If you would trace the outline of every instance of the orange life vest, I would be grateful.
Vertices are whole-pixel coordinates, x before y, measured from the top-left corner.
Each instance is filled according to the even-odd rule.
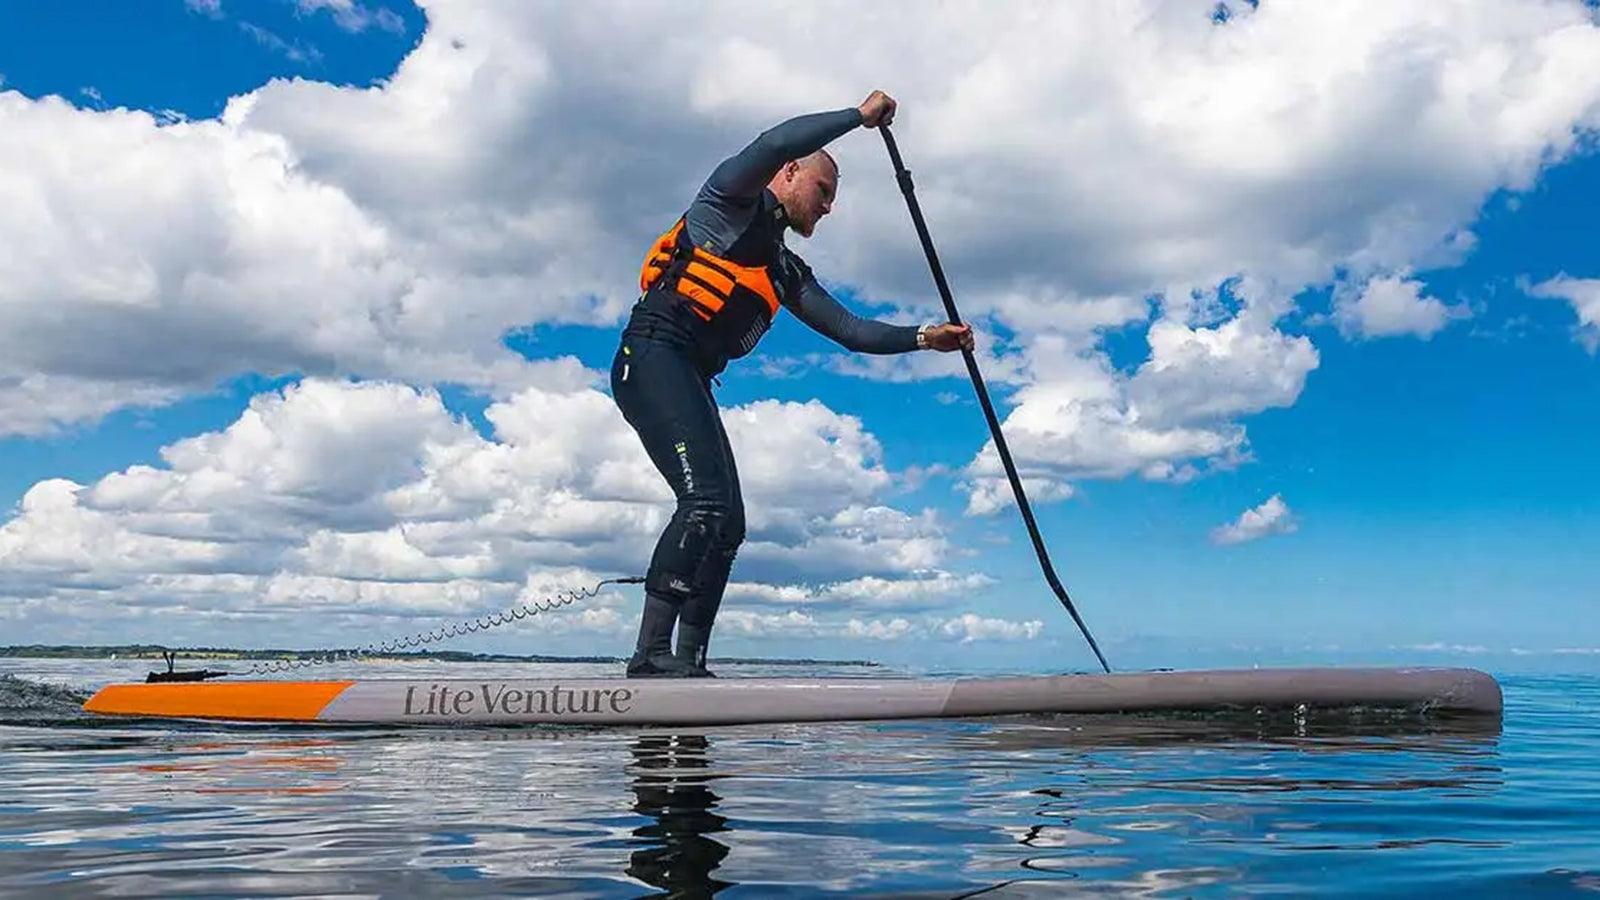
[[[694,246],[688,237],[684,221],[681,217],[675,225],[656,240],[644,261],[640,275],[641,292],[655,288],[672,290],[687,300],[689,309],[721,338],[722,350],[731,359],[747,354],[766,331],[780,309],[780,302],[767,265],[746,266]]]

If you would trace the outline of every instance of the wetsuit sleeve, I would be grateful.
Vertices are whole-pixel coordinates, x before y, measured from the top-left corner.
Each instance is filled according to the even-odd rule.
[[[792,254],[788,254],[792,262],[800,267],[799,290],[791,295],[785,305],[808,326],[852,351],[876,354],[894,354],[917,350],[916,334],[919,327],[912,325],[896,325],[856,316],[828,293],[815,278],[808,267]]]
[[[705,184],[705,190],[726,199],[739,198],[757,199],[765,186],[786,162],[809,155],[862,123],[861,111],[853,107],[834,111],[803,115],[788,120],[764,132],[737,154],[718,165]]]

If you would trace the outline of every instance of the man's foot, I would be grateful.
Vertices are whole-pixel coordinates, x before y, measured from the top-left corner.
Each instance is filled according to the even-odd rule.
[[[655,654],[644,656],[636,653],[628,662],[625,675],[629,678],[681,678],[704,677],[710,674],[704,669],[681,660],[671,654]]]
[[[685,621],[679,621],[678,626],[677,643],[675,657],[678,663],[692,668],[693,674],[686,677],[716,677],[706,666],[706,656],[711,630],[710,625],[698,625]]]
[[[692,677],[693,666],[680,660],[671,652],[673,630],[679,614],[678,606],[663,597],[646,593],[636,650],[626,667],[626,677]]]

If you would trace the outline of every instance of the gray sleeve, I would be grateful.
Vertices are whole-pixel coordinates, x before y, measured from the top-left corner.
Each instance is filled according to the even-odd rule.
[[[724,199],[742,198],[754,199],[785,163],[809,155],[862,123],[860,110],[852,107],[834,111],[804,115],[790,119],[764,132],[737,154],[719,164],[707,181],[703,190]]]
[[[817,281],[807,266],[791,253],[787,253],[785,262],[800,266],[799,289],[788,298],[785,305],[808,326],[852,351],[876,354],[895,354],[916,350],[917,325],[895,325],[856,316],[829,294]]]

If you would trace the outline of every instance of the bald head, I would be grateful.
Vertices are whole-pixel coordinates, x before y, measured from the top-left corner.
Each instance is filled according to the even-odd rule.
[[[838,179],[839,171],[836,160],[824,149],[819,149],[811,154],[798,160],[802,166],[821,166],[830,171],[835,181]]]
[[[839,175],[836,161],[824,150],[819,150],[802,158],[788,162],[775,174],[768,185],[784,208],[790,225],[803,236],[810,237],[818,221],[830,212],[836,191]]]

